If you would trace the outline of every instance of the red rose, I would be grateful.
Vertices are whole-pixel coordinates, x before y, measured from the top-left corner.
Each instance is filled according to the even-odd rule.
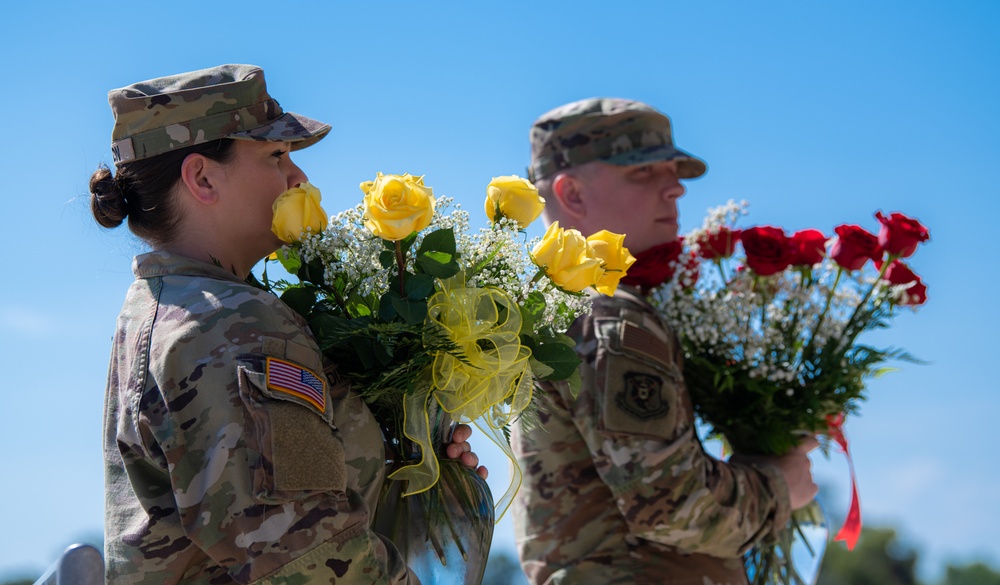
[[[782,271],[789,266],[791,258],[791,251],[789,247],[789,240],[782,229],[769,226],[759,226],[742,231],[741,239],[747,258],[747,265],[760,276],[768,276]]]
[[[806,229],[797,232],[791,236],[789,243],[791,251],[791,265],[796,266],[811,266],[820,263],[824,256],[826,242],[827,238],[821,231],[813,229]]]
[[[717,232],[705,234],[697,240],[699,247],[699,253],[701,257],[708,260],[712,260],[731,257],[734,252],[737,243],[740,239],[740,230],[732,230],[726,227],[720,227]]]
[[[899,213],[893,213],[887,218],[879,211],[874,215],[882,225],[878,237],[878,242],[882,249],[889,254],[899,257],[909,257],[914,253],[918,244],[929,240],[929,231],[916,220]]]
[[[903,299],[899,301],[899,305],[909,305],[914,306],[923,304],[927,301],[926,287],[918,276],[907,266],[899,260],[894,260],[888,267],[883,275],[882,279],[892,285],[911,285],[905,292]]]
[[[927,287],[919,280],[906,290],[904,298],[899,303],[900,305],[909,306],[916,306],[924,304],[927,299]]]
[[[629,267],[627,272],[620,282],[629,285],[634,286],[646,291],[671,279],[674,272],[674,263],[680,255],[682,247],[681,241],[674,241],[648,249],[635,255],[637,261]]]
[[[906,265],[901,260],[894,260],[888,267],[883,275],[882,279],[893,285],[899,285],[906,284],[920,280],[918,276]],[[881,270],[883,263],[877,261],[876,266]]]
[[[838,237],[832,247],[830,257],[841,267],[850,271],[861,269],[869,258],[876,261],[881,260],[882,252],[878,240],[874,235],[857,225],[841,225],[834,229]]]

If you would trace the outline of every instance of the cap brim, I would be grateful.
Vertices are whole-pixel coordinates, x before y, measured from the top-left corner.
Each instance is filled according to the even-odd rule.
[[[680,178],[689,179],[700,177],[706,172],[707,166],[705,162],[690,154],[676,148],[671,145],[657,145],[636,149],[616,155],[607,159],[600,159],[604,162],[618,166],[630,166],[655,162],[678,161],[678,174]]]
[[[292,150],[298,150],[315,144],[330,132],[331,126],[310,118],[290,112],[286,112],[269,124],[254,129],[230,134],[227,138],[263,141],[287,142],[292,143]]]

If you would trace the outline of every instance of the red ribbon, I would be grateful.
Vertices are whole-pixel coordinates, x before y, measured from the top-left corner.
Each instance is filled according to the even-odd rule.
[[[852,491],[852,497],[848,513],[842,526],[834,538],[835,541],[844,541],[849,551],[853,550],[860,535],[862,527],[862,521],[855,472],[852,459],[849,451],[848,442],[843,432],[844,414],[827,416],[828,427],[827,433],[838,445],[845,455],[847,459],[851,475]]]

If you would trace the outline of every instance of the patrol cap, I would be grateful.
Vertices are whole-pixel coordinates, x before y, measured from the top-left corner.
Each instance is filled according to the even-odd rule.
[[[542,115],[534,123],[530,131],[531,153],[531,165],[528,170],[529,178],[535,180],[552,177],[558,171],[598,160],[615,165],[623,166],[677,160],[680,178],[697,178],[706,172],[706,164],[701,160],[675,147],[672,138],[671,124],[668,117],[652,107],[637,101],[613,98],[589,98],[561,106]]]
[[[228,64],[211,68],[148,80],[110,91],[108,99],[115,118],[112,140],[112,154],[116,165],[223,138],[291,142],[293,151],[310,146],[325,136],[332,127],[315,120],[283,110],[267,92],[263,70],[253,65]]]

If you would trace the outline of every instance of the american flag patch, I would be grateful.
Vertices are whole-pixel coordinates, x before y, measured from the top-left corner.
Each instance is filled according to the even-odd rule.
[[[325,383],[322,379],[309,370],[290,362],[268,356],[266,362],[266,380],[268,388],[304,400],[324,413],[326,400]]]

